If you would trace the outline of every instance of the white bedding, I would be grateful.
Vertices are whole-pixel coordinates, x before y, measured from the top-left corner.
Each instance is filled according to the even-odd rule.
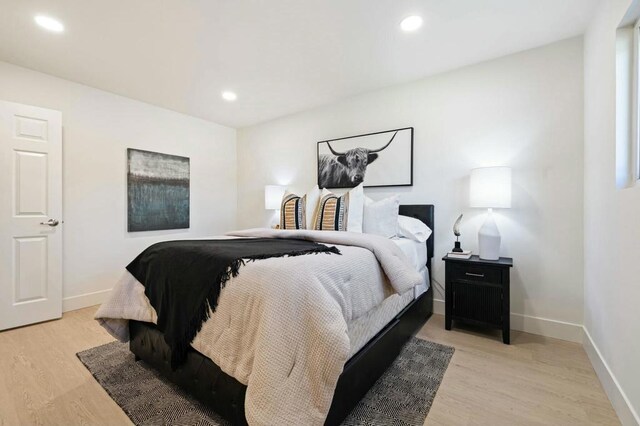
[[[336,383],[350,352],[350,344],[347,323],[364,316],[392,294],[407,294],[424,280],[407,261],[406,257],[396,244],[385,238],[346,232],[314,231],[278,231],[261,229],[233,233],[245,237],[301,238],[337,245],[342,256],[322,254],[285,258],[273,258],[247,263],[239,275],[228,282],[221,293],[218,306],[192,343],[194,348],[211,359],[225,372],[247,386],[245,412],[250,425],[285,424],[322,425],[329,409]],[[129,274],[125,275],[96,314],[96,319],[113,335],[123,341],[128,340],[128,319],[156,323],[156,314],[146,298],[143,286]],[[363,291],[376,282],[382,291]]]
[[[428,290],[430,284],[429,272],[426,267],[427,253],[426,243],[404,238],[397,238],[391,240],[401,249],[412,266],[422,276],[422,283],[413,289],[401,294],[397,294],[390,289],[387,282],[374,283],[363,290],[376,295],[372,299],[378,300],[382,299],[380,303],[372,307],[369,311],[347,323],[350,343],[349,359],[360,350],[398,314],[413,300]]]
[[[429,272],[426,266],[428,253],[427,250],[426,243],[413,240],[406,238],[397,238],[392,240],[403,252],[407,257],[409,261],[416,271],[422,276],[423,280],[422,284],[416,287],[414,291],[414,297],[416,298],[428,290],[430,283],[430,279]]]
[[[391,239],[403,252],[406,255],[409,262],[417,272],[425,268],[427,260],[427,252],[426,243],[417,241],[402,237]]]
[[[361,349],[377,334],[399,313],[414,299],[414,291],[410,290],[401,295],[393,294],[388,297],[381,303],[359,318],[347,323],[350,346],[349,359]]]

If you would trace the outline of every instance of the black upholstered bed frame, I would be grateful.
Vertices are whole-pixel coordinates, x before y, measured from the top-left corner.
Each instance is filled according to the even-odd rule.
[[[193,349],[188,354],[186,362],[175,371],[170,368],[171,352],[164,340],[163,335],[153,324],[134,321],[130,321],[130,350],[135,354],[136,360],[142,360],[157,369],[167,378],[211,408],[223,417],[238,425],[246,424],[244,409],[246,386],[224,372],[211,360]],[[343,371],[338,380],[331,407],[325,425],[339,425],[353,408],[397,357],[405,343],[418,331],[431,315],[433,310],[433,288],[429,285],[429,290],[406,306],[399,314],[346,363]],[[434,205],[400,205],[400,214],[420,219],[434,230]],[[427,243],[427,266],[431,274],[431,260],[433,256],[433,232]]]

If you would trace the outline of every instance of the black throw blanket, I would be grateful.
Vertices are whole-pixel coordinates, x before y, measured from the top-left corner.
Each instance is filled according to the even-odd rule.
[[[191,342],[209,317],[209,309],[215,311],[221,290],[229,279],[238,275],[240,266],[244,265],[244,259],[253,260],[287,256],[296,256],[315,253],[340,253],[336,247],[330,247],[305,240],[258,238],[253,239],[199,240],[168,241],[155,244],[146,249],[127,266],[127,270],[145,287],[145,293],[158,315],[157,328],[163,332],[165,341],[172,349],[172,368],[175,368],[184,361]]]

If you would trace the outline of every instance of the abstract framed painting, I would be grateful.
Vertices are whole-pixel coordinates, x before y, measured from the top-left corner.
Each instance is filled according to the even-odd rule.
[[[413,186],[413,127],[402,128],[317,142],[317,170],[318,184],[320,188],[351,188],[363,183],[365,187]]]
[[[127,176],[128,190],[128,231],[132,232],[190,228],[190,158],[134,149],[127,149],[127,155],[128,171]]]

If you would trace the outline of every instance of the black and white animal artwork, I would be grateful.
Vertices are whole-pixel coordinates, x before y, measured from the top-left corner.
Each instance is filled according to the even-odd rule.
[[[413,128],[410,127],[318,142],[318,184],[320,188],[352,188],[362,183],[367,187],[394,186],[412,186]]]

